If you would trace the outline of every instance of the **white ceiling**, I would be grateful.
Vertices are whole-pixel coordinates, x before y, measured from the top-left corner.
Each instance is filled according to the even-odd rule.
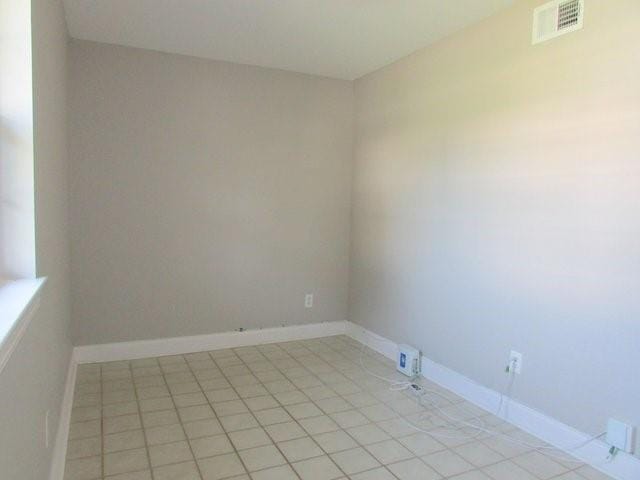
[[[516,0],[64,0],[70,35],[75,38],[268,67],[351,80],[371,72],[512,4]]]

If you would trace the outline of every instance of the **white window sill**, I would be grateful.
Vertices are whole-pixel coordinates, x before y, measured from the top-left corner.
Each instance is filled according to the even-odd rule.
[[[46,280],[45,276],[44,278],[4,281],[0,281],[0,371],[1,373],[26,330],[39,304],[39,293]]]

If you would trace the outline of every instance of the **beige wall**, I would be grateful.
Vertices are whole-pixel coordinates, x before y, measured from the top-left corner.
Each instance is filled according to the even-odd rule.
[[[47,479],[71,350],[69,335],[69,255],[67,211],[66,85],[67,36],[61,2],[49,0],[32,0],[33,47],[34,129],[36,198],[36,259],[38,276],[48,276],[48,281],[43,290],[39,309],[17,348],[0,375],[0,476],[4,480]],[[50,411],[50,447],[45,449],[45,414]]]
[[[74,339],[77,345],[157,338],[346,319],[347,310],[350,191],[350,168],[352,152],[353,89],[351,83],[266,69],[73,40],[71,51],[72,245]],[[314,309],[303,309],[304,293],[315,293]]]
[[[640,161],[640,29],[640,3],[636,0],[586,0],[585,29],[537,46],[530,45],[532,10],[542,1],[523,1],[495,16],[356,82],[356,151],[354,168],[350,319],[396,341],[415,343],[428,357],[498,391],[506,384],[503,371],[511,347],[523,353],[523,371],[514,385],[514,398],[592,434],[602,431],[609,416],[640,425],[640,387],[635,366],[640,365]]]

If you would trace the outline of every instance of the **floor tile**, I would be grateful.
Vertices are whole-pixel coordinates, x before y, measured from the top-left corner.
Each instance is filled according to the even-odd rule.
[[[583,480],[586,478],[572,471],[553,478],[555,479],[553,480]]]
[[[217,416],[219,417],[238,414],[245,413],[249,411],[244,402],[239,399],[235,399],[237,400],[233,400],[222,402],[213,403],[213,408]]]
[[[248,399],[254,397],[267,395],[269,393],[263,386],[259,385],[248,385],[244,386],[239,386],[235,388],[239,396],[244,399]]]
[[[67,451],[67,459],[73,459],[94,456],[102,454],[102,440],[100,436],[95,437],[72,440],[68,442]]]
[[[395,438],[404,437],[412,434],[417,431],[413,428],[406,422],[399,418],[378,422],[376,422],[376,425],[383,430],[392,437]]]
[[[287,463],[285,459],[275,446],[271,445],[268,445],[240,451],[239,454],[245,466],[250,472],[276,466]]]
[[[157,386],[166,385],[163,375],[153,375],[155,376],[142,377],[134,378],[134,384],[136,388],[141,388],[153,386]]]
[[[254,412],[254,415],[260,424],[264,426],[280,423],[288,422],[292,420],[291,416],[282,408],[278,407],[276,408],[262,410]]]
[[[609,477],[589,466],[582,466],[575,471],[586,479],[589,480],[608,480]]]
[[[233,415],[222,417],[219,419],[225,431],[229,432],[251,428],[260,426],[252,414],[239,414],[237,415]]]
[[[173,396],[173,400],[177,408],[184,407],[202,405],[209,403],[206,398],[202,392],[195,392],[193,393],[186,393]]]
[[[536,480],[538,478],[509,460],[485,467],[483,471],[493,479],[496,480],[510,480],[514,479],[523,480]]]
[[[139,414],[133,414],[131,415],[125,415],[116,417],[112,417],[103,419],[103,428],[104,434],[110,434],[139,429],[142,427]]]
[[[92,406],[90,407],[76,407],[72,409],[71,419],[71,423],[80,422],[86,422],[84,421],[99,419],[101,416],[101,411],[99,407]]]
[[[372,422],[375,422],[387,420],[394,418],[399,415],[389,407],[383,404],[372,405],[374,406],[363,407],[358,410]]]
[[[481,467],[502,461],[504,458],[499,454],[480,442],[477,441],[471,442],[453,449],[454,452],[461,456],[466,460],[478,467]]]
[[[315,443],[311,437],[305,437],[276,444],[290,463],[303,460],[314,457],[324,455],[324,451]]]
[[[143,447],[139,449],[129,450],[104,455],[104,472],[106,476],[122,473],[144,470],[149,468],[149,464],[146,451]]]
[[[395,440],[387,440],[379,443],[367,445],[365,449],[378,460],[381,464],[385,465],[414,457],[415,455]]]
[[[102,410],[102,414],[103,418],[110,417],[125,415],[130,414],[134,414],[138,412],[138,403],[134,401],[129,402],[119,403],[104,406]]]
[[[314,387],[301,389],[311,400],[315,401],[332,397],[335,397],[337,394],[330,388],[324,385],[320,385]]]
[[[328,453],[333,453],[357,447],[358,445],[355,440],[342,430],[331,432],[329,432],[313,436],[314,440],[318,443],[323,450]]]
[[[125,450],[129,450],[144,447],[145,445],[145,438],[142,430],[133,430],[104,436],[103,443],[104,453],[112,453]]]
[[[377,426],[374,424],[368,424],[350,428],[346,430],[349,435],[353,437],[356,441],[362,445],[366,445],[390,439],[390,436]]]
[[[275,467],[255,472],[251,475],[253,480],[298,480],[298,477],[289,465],[284,465]]]
[[[185,423],[208,418],[214,418],[215,414],[209,405],[198,405],[200,406],[195,406],[178,408],[178,414],[182,422]]]
[[[152,467],[154,467],[193,460],[193,456],[189,447],[189,444],[185,441],[159,445],[149,446],[149,455]]]
[[[292,465],[302,480],[332,480],[337,479],[343,476],[342,472],[337,467],[328,456],[323,456],[295,463]]]
[[[273,395],[276,400],[284,406],[291,405],[299,403],[303,403],[309,401],[309,398],[300,391],[298,390],[293,391],[277,393]]]
[[[161,386],[155,386],[140,388],[137,389],[137,396],[138,400],[152,399],[153,398],[169,397],[170,395],[168,388],[163,385]]]
[[[446,477],[457,475],[476,468],[472,464],[468,462],[463,458],[450,450],[445,450],[427,455],[422,457],[423,462],[430,466],[440,474]]]
[[[524,454],[532,449],[524,445],[513,442],[504,437],[497,436],[490,438],[483,438],[482,442],[493,450],[499,453],[506,458],[510,458]]]
[[[168,425],[149,428],[145,430],[145,433],[148,445],[156,445],[180,441],[185,439],[185,435],[181,424],[171,424],[173,425]]]
[[[192,422],[184,423],[183,425],[187,438],[191,439],[223,433],[223,430],[221,425],[217,419],[206,419],[204,420],[199,420]]]
[[[419,456],[425,455],[446,449],[443,445],[429,436],[421,433],[416,433],[405,437],[398,438],[398,441],[415,454]]]
[[[339,430],[340,428],[337,423],[333,421],[329,416],[323,416],[307,418],[299,420],[299,424],[303,427],[308,434],[312,435],[324,433]]]
[[[333,420],[342,428],[345,429],[370,423],[369,421],[363,414],[356,410],[350,410],[336,413],[330,415]]]
[[[357,448],[336,453],[330,455],[331,459],[346,473],[350,475],[351,474],[381,466],[379,462],[363,448]]]
[[[178,423],[180,423],[176,410],[162,410],[164,411],[151,412],[147,412],[142,414],[142,421],[145,428],[148,428],[156,426],[168,425]]]
[[[105,477],[105,480],[152,480],[151,471],[149,470],[143,470],[145,471],[132,472],[126,473]]]
[[[537,452],[532,452],[513,458],[512,461],[539,478],[545,480],[566,472],[567,469],[558,463],[543,455]]]
[[[386,382],[362,373],[358,343],[344,336],[333,337],[101,364],[79,366],[67,451],[66,480],[152,480],[200,480],[200,471],[204,480],[338,480],[442,480],[611,480],[589,467],[544,455],[520,443],[511,442],[503,433],[528,443],[544,443],[423,378],[420,384],[439,393],[433,400],[441,410],[426,410],[405,392],[390,390]],[[442,412],[466,419],[482,416],[483,424],[502,433],[478,439],[450,427],[450,422]],[[403,380],[383,355],[367,351],[369,364],[386,377]],[[416,431],[411,423],[423,425],[432,435]],[[243,462],[253,471],[249,475]]]
[[[228,435],[231,441],[237,450],[241,450],[261,446],[273,444],[271,440],[263,428],[254,428],[252,429],[242,430],[228,433]]]
[[[195,462],[188,462],[175,464],[158,467],[153,469],[153,476],[154,480],[201,480],[200,474]]]
[[[442,478],[441,475],[436,472],[431,468],[426,465],[417,458],[402,461],[388,466],[389,470],[401,480],[438,480]]]
[[[86,438],[96,436],[101,434],[101,420],[88,420],[90,421],[79,422],[70,424],[69,431],[69,440],[73,440],[81,438]]]
[[[298,420],[311,417],[315,417],[323,415],[323,413],[314,403],[310,402],[304,402],[306,403],[301,403],[287,406],[286,408],[289,413],[294,419]]]
[[[326,414],[336,413],[352,409],[352,405],[347,402],[347,401],[340,397],[332,397],[330,398],[322,399],[315,402],[318,407]]]
[[[101,457],[97,456],[93,457],[71,460],[66,461],[64,480],[93,480],[101,478],[102,472],[102,461]]]
[[[396,477],[389,472],[386,468],[381,468],[383,467],[363,472],[350,476],[351,480],[396,480]]]
[[[265,427],[266,432],[277,442],[289,440],[306,436],[308,434],[295,422],[286,422],[288,423],[277,424]]]
[[[190,442],[193,453],[196,458],[203,458],[233,452],[234,448],[226,435],[225,434],[208,437],[204,437],[192,440]]]
[[[102,404],[105,405],[130,401],[136,401],[136,396],[135,392],[132,388],[131,390],[125,390],[109,392],[103,392],[102,400]]]
[[[144,413],[149,412],[157,411],[174,409],[175,407],[174,403],[171,397],[162,397],[160,398],[153,398],[141,400],[139,401],[139,405],[140,411]]]
[[[216,480],[227,479],[245,473],[245,470],[238,456],[234,453],[227,454],[198,460],[197,462],[200,468],[202,474],[203,480]]]
[[[249,409],[253,411],[257,411],[269,409],[274,408],[279,406],[278,402],[270,395],[264,395],[245,399],[245,402]]]
[[[209,391],[205,391],[205,395],[209,401],[213,403],[217,403],[234,400],[238,400],[240,397],[236,393],[234,389],[230,388],[223,388]]]
[[[202,392],[202,388],[201,388],[199,383],[192,381],[193,382],[177,383],[173,383],[169,385],[169,390],[171,391],[171,395],[175,396],[178,395],[185,395],[188,393],[198,393]]]
[[[448,480],[492,480],[487,475],[482,472],[478,470],[475,470],[468,472],[449,478]]]

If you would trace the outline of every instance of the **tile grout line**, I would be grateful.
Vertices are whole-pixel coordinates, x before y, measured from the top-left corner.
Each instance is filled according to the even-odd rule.
[[[254,419],[258,425],[262,429],[272,442],[274,446],[297,477],[300,478],[300,477],[272,437],[255,416],[253,412],[246,403],[243,398],[238,392],[235,385],[230,380],[225,373],[222,367],[217,363],[213,357],[209,354],[216,365],[217,365],[225,379],[229,384],[234,392]],[[245,469],[251,477],[252,472],[248,469],[245,463],[235,445],[229,438],[236,454],[242,463]],[[234,354],[239,359],[243,366],[251,372],[251,369],[247,366],[242,358],[238,356],[233,348]],[[264,385],[252,374],[260,385],[268,391]],[[215,414],[215,409],[212,404],[211,406]],[[228,437],[228,432],[225,431]],[[276,468],[274,467],[266,467],[269,468]],[[209,400],[208,396],[206,400]]]
[[[210,352],[207,352],[209,358],[212,359],[217,368],[235,393],[243,404],[247,409],[252,418],[257,421],[259,427],[263,430],[273,443],[277,450],[282,454],[282,452],[279,447],[265,427],[270,425],[264,425],[258,421],[255,413],[266,409],[254,410],[248,407],[247,399],[257,397],[255,396],[240,396],[236,386],[229,382],[229,378]],[[503,458],[500,461],[480,467],[473,465],[475,471],[476,470],[482,472],[487,468],[496,464],[501,463],[506,461],[510,461],[527,471],[527,467],[522,467],[518,464],[511,461],[514,459],[537,450],[531,450],[521,454],[509,456],[505,456],[498,451],[493,450],[490,445],[488,445],[482,440],[486,440],[492,437],[483,437],[476,440],[471,440],[468,442],[455,446],[451,446],[444,444],[445,449],[442,451],[449,451],[452,453],[456,454],[453,448],[477,441]],[[282,409],[290,415],[285,405],[274,396],[278,393],[287,393],[285,392],[281,392],[273,393],[266,388],[265,384],[260,378],[256,378],[256,374],[261,372],[252,371],[250,364],[255,362],[245,360],[246,356],[239,355],[232,349],[230,349],[243,366],[249,370],[251,374],[257,381],[257,385],[259,385],[267,391],[269,395],[280,407]],[[296,387],[294,391],[299,391],[304,394],[300,387],[294,383],[294,379],[288,377],[284,371],[289,370],[274,363],[278,359],[274,359],[268,356],[267,353],[260,350],[259,346],[254,346],[250,347],[241,347],[244,348],[255,348],[260,356],[267,360],[272,369],[276,371]],[[220,418],[215,411],[214,404],[209,397],[205,395],[205,392],[200,381],[197,377],[196,370],[194,370],[190,362],[185,359],[183,355],[181,355],[182,360],[187,364],[188,369],[192,375],[196,377],[195,381],[200,389],[200,393],[205,396],[207,403],[214,411],[214,416],[218,422]],[[103,440],[104,432],[104,428],[103,405],[101,400],[99,407],[100,411],[100,425],[101,429],[100,434],[102,458],[102,465],[103,477],[104,475],[104,444]],[[280,343],[272,344],[285,352],[286,357],[282,357],[283,359],[287,357],[301,366],[301,368],[308,370],[298,359],[301,357],[306,357],[310,355],[293,356],[287,349],[282,347],[282,343],[296,343],[298,342],[282,342]],[[584,464],[580,464],[574,467],[569,467],[564,464],[554,460],[541,453],[547,460],[551,460],[561,466],[566,471],[550,478],[558,478],[570,472],[575,472],[584,466]],[[350,404],[350,402],[344,398],[343,394],[334,391],[332,387],[333,383],[326,383],[321,377],[317,377],[317,373],[311,370],[309,370],[313,376],[318,378],[323,386],[334,392],[334,396],[326,398],[340,398]],[[316,351],[310,350],[311,354],[322,360],[323,362],[328,364],[332,369],[339,373],[344,373],[348,369],[342,369],[334,363],[324,357]],[[135,378],[132,374],[132,386],[136,400],[136,404],[139,417],[141,418],[142,414],[137,390],[137,386],[135,383]],[[323,339],[316,339],[326,345],[329,350],[336,354],[340,355],[350,362],[354,363],[353,359],[343,355],[341,350],[333,348],[331,346],[328,342],[324,342]],[[329,413],[323,410],[316,402],[324,398],[320,398],[316,400],[309,398],[308,400],[323,413],[323,415],[331,418]],[[305,430],[295,417],[291,417],[292,421],[299,427],[306,432],[308,437],[316,444],[317,443],[311,434]],[[244,466],[244,463],[233,443],[231,442],[228,434],[225,429],[225,434],[234,449],[234,451]],[[148,443],[146,435],[146,430],[143,426],[143,431],[149,464],[151,467],[148,448]],[[101,389],[103,380],[102,373],[102,364],[97,364],[101,366],[99,372],[100,377],[101,399],[102,399],[104,393]],[[179,411],[172,392],[168,392],[171,397],[171,401],[174,406],[176,413]],[[363,391],[360,384],[357,383],[353,378],[346,374],[346,378],[357,386]],[[159,366],[165,387],[167,385],[165,373],[161,366],[160,367]],[[388,403],[374,396],[379,405],[385,405],[389,407]],[[179,416],[178,420],[186,438],[186,432],[181,418]],[[340,426],[339,431],[341,431],[351,438],[353,438],[344,428]],[[128,369],[131,375],[133,372],[133,366],[131,362],[128,362]],[[367,424],[377,425],[378,421],[373,421],[367,417]],[[368,451],[366,447],[356,440],[356,444],[365,451]],[[331,459],[331,455],[321,446],[318,445],[321,450]],[[195,460],[195,457],[188,438],[187,437],[187,442],[191,450],[192,455]],[[413,458],[417,458],[418,460],[422,460],[421,456],[417,455],[412,452]],[[404,417],[406,416],[391,408],[395,414]],[[371,394],[368,390],[369,387],[364,387],[364,393]],[[355,405],[351,404],[357,412],[363,407],[356,407]],[[291,464],[283,454],[283,456],[288,465],[291,466]],[[397,438],[404,438],[391,436],[391,439],[397,441]],[[388,440],[384,440],[370,445],[374,445]],[[387,465],[381,464],[383,468],[387,469]],[[487,414],[482,416],[489,416],[491,415],[488,411]],[[369,472],[366,470],[363,472],[357,472],[360,473]],[[304,345],[304,341],[299,342]],[[329,352],[324,352],[325,356]],[[118,403],[127,403],[125,402],[115,402]],[[332,372],[323,372],[327,374]],[[392,465],[397,462],[388,464]],[[295,369],[299,367],[291,367]],[[311,419],[315,417],[307,417]],[[79,457],[83,459],[87,457]],[[318,457],[310,457],[314,459]],[[381,467],[373,467],[375,469]],[[212,458],[210,457],[202,457],[205,458]],[[577,473],[581,478],[583,477]],[[122,390],[126,390],[124,387]],[[284,423],[283,421],[278,423]],[[90,436],[85,438],[91,438]],[[271,466],[266,468],[272,468]],[[529,472],[534,475],[533,472]],[[350,449],[342,450],[345,451]],[[295,403],[290,405],[295,405]],[[266,371],[272,370],[270,369]]]
[[[188,445],[199,473],[201,479],[204,479],[198,460],[200,460],[196,457],[191,444],[191,440],[188,436],[186,431],[184,427],[182,419],[178,412],[178,418],[179,420]],[[190,372],[193,376],[197,384],[200,389],[200,393],[203,395],[207,402],[209,402],[208,398],[205,394],[199,379],[188,360],[182,355],[183,358],[186,363],[188,368]],[[211,405],[207,403],[211,409],[217,422],[219,423],[226,437],[228,442],[233,446],[231,440],[223,429],[222,425],[219,420],[215,411]],[[207,351],[207,355],[210,359],[211,357]],[[170,392],[173,400],[173,395],[171,391]],[[193,352],[196,353],[201,353],[199,352]],[[206,458],[211,458],[209,457],[203,457]],[[214,361],[214,365],[216,365]],[[175,406],[175,400],[174,403]],[[177,411],[177,405],[176,408]]]
[[[283,409],[291,418],[292,421],[303,431],[307,434],[306,436],[310,438],[325,454],[329,459],[338,469],[342,474],[348,478],[348,476],[340,466],[336,464],[328,453],[324,451],[320,445],[318,445],[311,435],[299,422],[296,418],[291,415],[287,409],[274,395],[259,378],[256,377],[259,383],[274,399],[280,406],[279,408]],[[271,435],[268,431],[257,419],[251,410],[249,409],[261,428],[265,431],[266,435],[270,438],[274,445],[278,450],[281,454],[289,466],[294,472],[298,477],[298,474],[293,465],[284,454],[278,444]],[[270,365],[281,375],[290,383],[296,387],[296,391],[300,388],[292,382],[281,370],[281,369],[272,362],[269,358],[265,356],[263,352],[256,346],[257,349],[262,356],[267,359]],[[240,360],[248,370],[252,372],[252,371],[248,364],[243,360],[241,356],[237,356]],[[298,361],[287,352],[287,356],[298,363]],[[308,398],[309,402],[315,405],[315,402],[310,398]],[[319,458],[317,457],[312,457],[300,461],[305,461],[314,458]],[[247,407],[246,403],[243,398],[239,396],[240,398]],[[236,389],[232,386],[237,395],[238,393]],[[316,376],[312,371],[310,375]],[[289,423],[288,421],[286,422],[280,422],[283,423]],[[285,392],[278,392],[281,393],[287,393]],[[310,418],[315,418],[313,417],[307,417]],[[255,377],[255,375],[251,374]]]
[[[146,429],[143,422],[142,412],[137,388],[135,384],[135,379],[133,373],[133,368],[132,363],[130,360],[128,363],[131,376],[131,380],[133,385],[133,389],[136,405],[137,410],[145,446],[145,451],[149,468],[150,476],[152,480],[155,480],[155,478],[151,462],[151,457],[150,455]]]

